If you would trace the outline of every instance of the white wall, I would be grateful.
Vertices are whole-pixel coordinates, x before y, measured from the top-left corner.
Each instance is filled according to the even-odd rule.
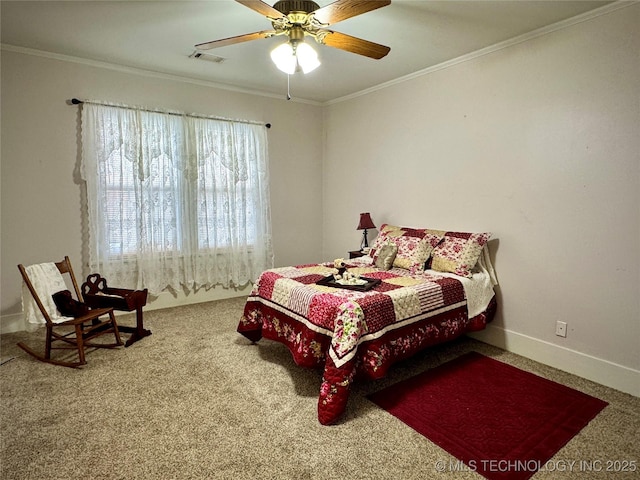
[[[491,328],[478,337],[549,364],[640,395],[640,109],[640,5],[637,4],[528,41],[325,108],[324,203],[324,257],[335,258],[358,246],[360,232],[354,231],[359,212],[369,211],[377,225],[384,222],[408,226],[495,233],[491,246],[499,281],[499,312]],[[567,338],[554,336],[558,319],[568,323]]]
[[[285,100],[233,92],[157,76],[145,75],[3,50],[2,55],[1,194],[2,332],[21,328],[20,276],[16,265],[58,260],[69,254],[78,276],[87,274],[82,263],[87,261],[82,249],[82,185],[77,176],[78,160],[79,108],[64,103],[73,97],[93,99],[259,121],[273,124],[268,134],[270,162],[273,238],[276,265],[280,266],[321,260],[321,228],[316,220],[321,217],[321,146],[322,108],[317,105],[289,102]],[[247,292],[216,288],[176,297],[163,293],[149,308],[161,307],[238,295]]]

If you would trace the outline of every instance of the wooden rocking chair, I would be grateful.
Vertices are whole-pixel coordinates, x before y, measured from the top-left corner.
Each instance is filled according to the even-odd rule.
[[[58,273],[48,264],[42,264],[24,267],[21,263],[18,267],[24,282],[44,319],[46,328],[46,339],[44,355],[39,354],[30,348],[22,342],[18,343],[19,347],[40,361],[68,367],[79,367],[86,364],[85,353],[86,348],[114,348],[123,345],[112,308],[103,308],[93,309],[75,318],[61,316],[52,300],[52,295],[63,289],[65,284],[63,275],[68,273],[78,302],[84,302],[79,288],[68,256],[63,261],[55,263]],[[52,349],[76,349],[78,354],[78,361],[73,362],[51,359],[51,353]],[[98,343],[91,341],[102,335],[111,333],[115,336],[115,343]],[[52,274],[50,279],[34,278],[39,273],[48,268]],[[66,346],[52,347],[54,341],[62,342]],[[50,291],[52,286],[56,286],[55,291]],[[106,315],[109,319],[99,320]]]

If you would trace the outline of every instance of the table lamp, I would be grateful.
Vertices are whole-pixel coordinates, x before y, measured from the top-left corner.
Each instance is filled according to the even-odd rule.
[[[361,250],[368,248],[367,229],[376,228],[370,216],[370,213],[361,213],[357,230],[363,230],[363,237],[361,245]]]

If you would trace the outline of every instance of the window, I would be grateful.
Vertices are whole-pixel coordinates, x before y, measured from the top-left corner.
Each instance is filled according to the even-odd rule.
[[[260,272],[273,266],[270,219],[266,130],[264,126],[168,113],[151,112],[133,108],[85,103],[82,110],[83,174],[87,187],[90,265],[112,283],[132,288],[147,288],[155,294],[169,287],[173,290],[207,288],[215,285],[242,286],[257,278]]]

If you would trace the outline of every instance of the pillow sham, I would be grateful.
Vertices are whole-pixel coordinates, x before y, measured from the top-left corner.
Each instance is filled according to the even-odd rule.
[[[431,265],[431,269],[443,272],[448,272],[468,278],[472,277],[471,271],[476,264],[480,256],[483,247],[491,237],[492,233],[484,233],[446,232],[443,239],[433,250]]]
[[[379,249],[375,261],[375,267],[385,270],[390,270],[393,265],[398,249],[396,245],[391,243],[382,245]]]

